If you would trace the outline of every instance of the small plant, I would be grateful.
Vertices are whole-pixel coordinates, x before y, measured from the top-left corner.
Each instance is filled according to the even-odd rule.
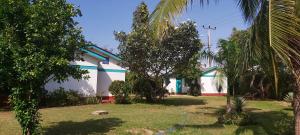
[[[240,113],[234,112],[226,113],[225,109],[222,109],[222,110],[218,112],[219,117],[218,118],[218,123],[223,124],[241,125],[246,125],[253,124],[254,122],[250,115],[249,114],[244,112]]]
[[[293,100],[293,92],[291,92],[287,93],[288,94],[284,97],[284,101],[287,102],[291,103]]]
[[[130,91],[130,87],[123,81],[119,81],[120,80],[116,81],[113,81],[109,88],[110,93],[115,96],[115,102],[118,103],[130,103],[130,99],[129,97]]]
[[[85,97],[84,100],[84,104],[96,104],[100,102],[98,98],[99,97]]]
[[[282,116],[278,117],[279,118],[281,119],[275,121],[274,124],[274,126],[276,130],[274,130],[275,134],[278,135],[292,135],[296,134],[294,132],[295,122],[293,118],[286,113],[283,112],[279,114]]]
[[[83,96],[83,95],[76,91],[72,90],[65,90],[64,88],[60,87],[60,88],[51,92],[47,93],[46,98],[46,105],[49,106],[62,106],[77,105],[81,104],[81,103]]]
[[[234,108],[236,113],[240,113],[243,112],[243,109],[245,105],[245,99],[242,97],[236,97],[234,100],[233,105],[234,103]]]

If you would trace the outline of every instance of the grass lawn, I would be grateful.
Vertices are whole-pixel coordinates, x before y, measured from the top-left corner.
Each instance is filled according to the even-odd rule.
[[[245,126],[221,125],[216,123],[217,117],[215,112],[219,109],[225,106],[226,101],[225,97],[201,97],[179,96],[173,96],[167,98],[163,104],[134,104],[126,105],[104,104],[66,107],[48,108],[40,110],[42,117],[42,129],[45,134],[53,135],[94,134],[106,134],[110,135],[119,134],[131,134],[128,132],[131,132],[143,129],[149,129],[156,133],[162,130],[171,135],[179,135],[183,134],[190,135],[259,135],[273,135],[277,129],[274,123],[283,117],[292,117],[292,110],[286,103],[275,101],[247,101],[246,106],[247,110],[251,112],[257,124],[253,125]],[[11,135],[20,134],[20,128],[12,112],[6,111],[0,111],[0,135]],[[110,114],[101,116],[91,115],[91,112],[98,110],[106,110]],[[288,112],[288,116],[281,115]]]

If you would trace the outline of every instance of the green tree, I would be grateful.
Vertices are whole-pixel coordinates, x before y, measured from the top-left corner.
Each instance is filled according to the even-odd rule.
[[[295,130],[296,135],[300,135],[300,78],[299,80],[300,72],[300,53],[299,49],[300,41],[300,36],[299,9],[299,1],[295,0],[251,0],[253,1],[245,0],[238,0],[238,5],[245,17],[245,20],[253,24],[252,34],[253,40],[256,43],[250,45],[256,46],[253,48],[260,48],[261,52],[262,52],[271,56],[270,61],[271,59],[274,76],[274,81],[276,93],[278,93],[278,69],[277,65],[275,58],[279,57],[284,64],[291,70],[294,76],[297,81],[297,90],[295,90],[294,106],[295,122]],[[165,19],[171,20],[178,14],[182,13],[183,9],[187,7],[194,0],[161,0],[154,11],[151,16],[151,23],[152,27],[156,29],[156,33],[162,33],[165,28]],[[199,0],[202,5],[207,1],[203,0]],[[259,42],[263,40],[263,43]]]
[[[40,115],[38,111],[39,98],[44,85],[50,79],[61,81],[66,80],[69,75],[77,79],[82,78],[82,74],[88,72],[80,70],[79,67],[73,67],[69,65],[69,62],[80,58],[79,49],[85,46],[85,42],[80,29],[72,18],[80,15],[80,11],[71,4],[69,4],[64,0],[58,0],[54,1],[50,0],[0,0],[0,6],[0,74],[1,88],[10,90],[11,92],[10,101],[18,121],[22,128],[22,134],[26,135],[39,134],[39,121]]]
[[[151,98],[157,97],[157,93],[159,96],[163,90],[163,80],[167,79],[180,69],[187,67],[191,58],[198,53],[202,46],[199,39],[197,30],[194,22],[188,22],[180,24],[177,29],[173,25],[168,25],[168,29],[166,31],[167,34],[163,35],[162,40],[157,40],[154,38],[153,31],[150,27],[149,22],[149,18],[147,6],[142,2],[134,13],[133,21],[132,30],[129,34],[122,32],[115,33],[116,39],[120,41],[119,49],[121,58],[124,60],[123,65],[136,74],[143,80],[151,80],[158,86],[152,87],[154,88],[152,92],[144,92],[152,95],[146,97]],[[149,99],[150,102],[153,99]]]

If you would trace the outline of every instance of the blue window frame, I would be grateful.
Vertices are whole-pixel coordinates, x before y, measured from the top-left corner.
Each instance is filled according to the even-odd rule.
[[[109,58],[106,57],[105,60],[102,61],[102,64],[109,64]]]

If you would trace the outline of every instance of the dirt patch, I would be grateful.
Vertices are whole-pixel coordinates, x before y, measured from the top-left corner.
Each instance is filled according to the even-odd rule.
[[[154,132],[152,130],[143,128],[135,128],[125,131],[129,133],[132,135],[154,135]]]

